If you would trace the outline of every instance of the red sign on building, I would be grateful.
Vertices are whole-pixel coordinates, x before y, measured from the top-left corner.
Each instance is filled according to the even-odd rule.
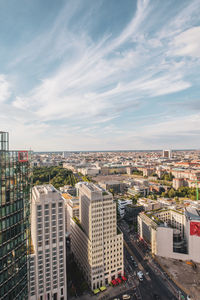
[[[200,237],[200,222],[190,222],[190,235],[195,235]]]
[[[28,151],[19,151],[18,154],[18,161],[21,162],[27,162],[28,160]]]

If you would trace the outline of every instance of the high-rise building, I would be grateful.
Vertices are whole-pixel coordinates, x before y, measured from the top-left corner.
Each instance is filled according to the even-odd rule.
[[[163,157],[166,158],[171,158],[172,156],[171,150],[163,150]]]
[[[116,203],[114,203],[112,194],[104,190],[98,186],[91,183],[83,183],[79,185],[79,220],[77,217],[73,218],[71,226],[71,245],[72,251],[78,264],[81,268],[86,279],[91,289],[99,288],[109,283],[114,279],[120,276],[124,275],[123,252],[123,235],[117,227],[116,212]]]
[[[31,215],[31,231],[32,251],[30,259],[30,290],[29,299],[34,300],[67,300],[66,271],[66,257],[65,234],[65,215],[64,200],[60,193],[51,185],[42,185],[40,186],[35,186],[32,190]]]
[[[9,135],[5,132],[0,132],[0,299],[4,300],[23,299],[28,299],[28,263],[27,263],[29,251],[29,226],[30,204],[30,179],[29,154],[27,151],[9,151]]]

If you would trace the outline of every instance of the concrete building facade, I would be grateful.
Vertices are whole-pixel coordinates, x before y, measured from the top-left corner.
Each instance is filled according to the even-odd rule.
[[[65,202],[65,218],[66,232],[67,234],[71,234],[71,223],[73,218],[75,217],[79,218],[79,199],[78,197],[74,197],[67,193],[62,193],[63,198],[64,196]]]
[[[118,211],[120,215],[121,218],[123,218],[125,214],[125,207],[128,205],[132,204],[132,200],[130,199],[120,199],[116,200],[118,201]]]
[[[66,257],[65,234],[65,221],[64,200],[59,192],[51,185],[44,185],[42,186],[35,186],[32,191],[31,216],[31,227],[32,253],[30,259],[30,289],[29,300],[67,300],[66,271]]]
[[[113,197],[111,193],[107,192],[100,187],[90,183],[84,183],[79,185],[79,218],[74,218],[72,223],[71,248],[77,262],[81,268],[88,283],[92,290],[108,284],[111,280],[116,278],[119,276],[124,274],[123,253],[123,234],[117,229],[116,210],[116,203],[113,202]]]
[[[187,260],[191,260],[195,262],[200,262],[200,211],[193,207],[187,207],[183,212],[170,209],[163,209],[156,211],[152,211],[144,213],[140,213],[138,217],[138,232],[139,236],[143,239],[151,246],[151,250],[153,254],[160,256],[165,257],[176,259]]]

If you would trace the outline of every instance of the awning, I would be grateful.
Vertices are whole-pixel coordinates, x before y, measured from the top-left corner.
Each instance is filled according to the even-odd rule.
[[[105,288],[107,287],[103,286],[101,288],[100,286],[100,291],[103,291],[107,289]]]
[[[121,283],[121,279],[120,278],[116,278],[116,281],[119,283]]]
[[[116,280],[112,280],[111,282],[113,285],[117,285],[118,284]]]
[[[94,291],[93,289],[93,292],[95,295],[99,293],[101,291],[99,289],[95,289]]]
[[[122,279],[123,281],[127,281],[127,278],[123,276],[122,275]]]

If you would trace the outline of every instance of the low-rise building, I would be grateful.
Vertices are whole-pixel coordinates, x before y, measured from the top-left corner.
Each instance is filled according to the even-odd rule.
[[[148,198],[139,198],[137,202],[137,204],[143,206],[144,210],[147,211],[158,209],[162,208],[161,207],[161,203],[159,201],[150,199]]]
[[[121,218],[123,218],[125,214],[125,207],[130,204],[132,204],[132,200],[130,199],[120,199],[116,200],[118,201],[118,211],[120,215]]]
[[[124,183],[116,180],[108,180],[110,181],[99,182],[99,185],[104,189],[108,191],[112,191],[111,190],[115,193],[119,193],[124,191],[125,185]]]
[[[67,193],[73,196],[76,196],[76,188],[73,186],[69,185],[65,185],[65,186],[59,188],[62,193]]]
[[[63,193],[62,196],[64,197],[65,201],[65,216],[66,232],[68,236],[71,232],[71,227],[72,219],[75,217],[79,218],[79,199],[78,197],[74,197],[67,193]]]
[[[132,224],[136,226],[137,226],[137,218],[140,212],[144,211],[144,207],[141,205],[136,205],[130,204],[125,207],[125,209],[124,218],[127,222]]]
[[[187,260],[191,260],[195,262],[200,262],[200,211],[193,207],[188,207],[183,210],[162,209],[155,211],[144,212],[139,214],[138,219],[138,233],[141,239],[143,239],[150,245],[152,253],[159,256],[172,258],[175,259]]]

